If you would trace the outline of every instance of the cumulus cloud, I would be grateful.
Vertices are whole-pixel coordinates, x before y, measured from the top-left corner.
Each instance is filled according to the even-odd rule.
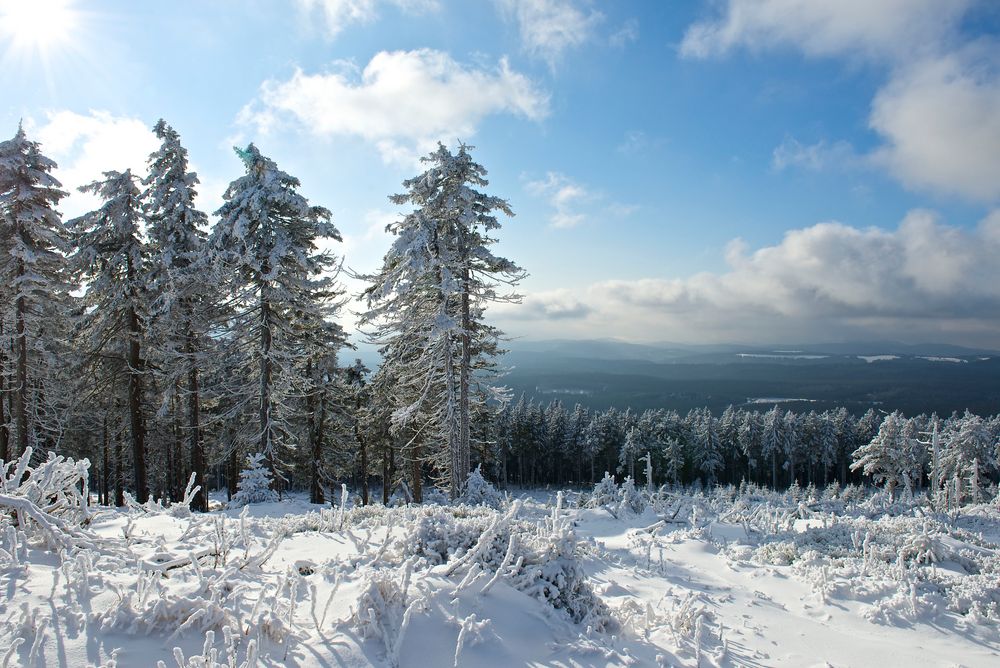
[[[310,17],[317,11],[321,12],[328,35],[333,38],[352,24],[368,24],[374,22],[379,16],[379,7],[385,5],[392,5],[405,12],[416,14],[440,10],[439,0],[297,0],[298,5],[303,13]]]
[[[680,46],[681,55],[694,58],[720,56],[740,47],[755,51],[784,47],[798,50],[807,55],[866,59],[888,68],[888,81],[875,95],[868,122],[884,141],[865,161],[883,167],[907,187],[956,195],[973,200],[994,201],[1000,198],[1000,181],[993,176],[1000,172],[1000,67],[1000,45],[985,38],[964,44],[959,25],[976,0],[907,0],[816,2],[809,0],[727,0],[721,15],[690,26]],[[793,151],[784,145],[775,150],[775,166],[795,165],[810,168],[851,150],[840,141]]]
[[[576,0],[495,0],[502,15],[517,24],[523,48],[529,53],[545,60],[553,67],[558,63],[565,51],[581,46],[593,37],[596,26],[604,19],[600,12],[586,9]]]
[[[994,261],[1000,251],[1000,212],[993,213],[972,230],[942,224],[932,212],[919,210],[909,213],[895,230],[860,229],[832,221],[788,232],[779,244],[750,251],[742,241],[734,241],[727,250],[727,271],[673,279],[610,280],[577,289],[543,293],[536,298],[542,303],[588,305],[573,319],[553,324],[543,308],[536,305],[515,318],[507,316],[516,306],[504,311],[500,319],[512,320],[511,334],[566,334],[614,336],[643,340],[665,340],[775,343],[782,341],[845,338],[895,338],[912,341],[929,340],[1000,347],[1000,266]]]
[[[422,49],[413,51],[380,52],[360,71],[351,63],[338,61],[326,72],[310,74],[297,69],[289,80],[271,80],[262,84],[258,98],[244,108],[237,119],[238,124],[251,126],[261,133],[268,133],[288,120],[296,121],[301,129],[318,137],[355,136],[373,143],[387,162],[409,163],[439,140],[465,139],[473,135],[483,118],[496,114],[510,114],[537,121],[548,115],[549,96],[528,78],[512,69],[506,59],[501,59],[495,68],[487,69],[463,65],[441,51]]]
[[[536,196],[545,198],[553,210],[549,220],[552,226],[558,228],[572,228],[582,223],[587,218],[580,210],[581,205],[593,200],[595,196],[586,189],[563,174],[555,172],[549,172],[544,179],[527,182],[526,187],[529,193]]]
[[[34,120],[27,123],[26,132],[41,143],[43,152],[58,163],[58,169],[54,172],[70,195],[61,202],[60,209],[67,219],[80,215],[99,206],[99,200],[94,194],[77,192],[78,187],[100,179],[105,171],[131,169],[140,176],[145,173],[147,157],[160,145],[148,124],[140,119],[114,115],[106,111],[90,111],[87,115],[65,110],[48,113],[42,121]]]
[[[875,96],[869,121],[872,128],[885,138],[885,144],[874,153],[873,160],[887,168],[908,186],[955,194],[978,200],[992,200],[1000,197],[1000,73],[1000,47],[982,47],[923,61],[904,69]]]

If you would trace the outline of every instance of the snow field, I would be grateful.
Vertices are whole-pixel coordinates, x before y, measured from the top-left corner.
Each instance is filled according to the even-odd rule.
[[[994,503],[935,514],[921,497],[904,503],[854,488],[821,492],[793,488],[783,495],[754,487],[646,492],[605,479],[592,494],[531,492],[512,499],[477,483],[475,494],[498,505],[351,506],[319,509],[299,498],[192,515],[184,505],[133,504],[125,509],[91,508],[75,483],[82,464],[56,458],[23,476],[9,467],[0,494],[0,666],[165,666],[169,667],[336,666],[990,666],[998,663],[1000,608],[1000,512]]]

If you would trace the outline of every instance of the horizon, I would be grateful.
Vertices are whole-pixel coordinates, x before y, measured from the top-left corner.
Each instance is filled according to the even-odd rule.
[[[1000,111],[1000,7],[982,0],[957,2],[819,3],[785,0],[655,4],[582,0],[502,0],[469,4],[443,0],[318,0],[153,4],[59,0],[29,4],[0,0],[0,85],[11,91],[0,121],[11,136],[20,122],[60,166],[54,174],[72,194],[60,207],[66,220],[93,207],[93,197],[74,191],[107,169],[141,169],[157,143],[150,130],[161,116],[178,130],[201,180],[199,205],[210,214],[219,207],[225,185],[243,171],[231,148],[252,141],[300,181],[311,203],[329,208],[345,242],[331,247],[356,272],[375,269],[390,240],[382,228],[402,213],[385,199],[419,171],[417,159],[437,142],[467,141],[490,174],[490,193],[509,200],[517,217],[502,221],[499,250],[529,271],[522,304],[493,307],[487,316],[511,336],[728,342],[735,328],[746,342],[893,339],[1000,349]],[[354,302],[339,317],[352,330]],[[341,277],[352,297],[359,284]]]

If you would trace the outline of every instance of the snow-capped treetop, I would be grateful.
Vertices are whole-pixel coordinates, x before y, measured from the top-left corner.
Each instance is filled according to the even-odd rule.
[[[122,172],[113,171],[105,172],[105,179],[80,187],[81,192],[91,192],[99,196],[104,202],[100,208],[70,221],[68,225],[76,235],[77,249],[73,259],[77,268],[88,282],[87,300],[98,307],[95,316],[112,319],[120,311],[111,304],[128,301],[138,314],[144,310],[141,298],[145,288],[144,269],[148,251],[142,235],[143,221],[140,192],[137,185],[138,179],[128,170]]]
[[[68,250],[68,236],[56,207],[59,201],[67,195],[56,178],[51,173],[57,164],[42,154],[38,143],[27,139],[24,129],[20,126],[12,139],[0,143],[0,275],[5,289],[12,288],[20,295],[35,299],[49,297],[52,292],[69,288],[62,271],[64,263],[62,252]]]
[[[246,166],[246,174],[231,183],[224,194],[225,202],[216,213],[220,219],[213,233],[213,251],[225,262],[234,264],[253,279],[265,282],[275,281],[284,271],[299,274],[298,281],[332,268],[334,261],[330,254],[317,252],[317,241],[323,237],[341,241],[341,236],[330,220],[330,211],[322,207],[312,206],[297,190],[301,181],[280,169],[251,143],[246,149],[234,149]]]
[[[199,182],[197,174],[188,171],[187,150],[181,145],[178,133],[161,119],[154,127],[154,133],[162,142],[160,148],[148,157],[149,175],[143,182],[146,187],[143,196],[151,256],[150,286],[166,303],[160,306],[162,310],[170,310],[169,302],[192,290],[193,284],[204,284],[203,280],[185,281],[181,271],[197,261],[202,251],[206,237],[207,215],[195,207],[196,187]]]

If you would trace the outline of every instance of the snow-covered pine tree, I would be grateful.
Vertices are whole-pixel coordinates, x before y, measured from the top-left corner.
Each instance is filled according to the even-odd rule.
[[[838,455],[837,423],[835,415],[829,411],[825,411],[819,417],[818,431],[816,441],[817,448],[816,453],[822,474],[822,484],[826,484],[829,472],[836,462]]]
[[[763,427],[760,414],[756,411],[744,411],[740,417],[738,438],[739,448],[742,455],[746,460],[748,472],[753,473],[760,469],[762,457],[761,444]]]
[[[51,173],[57,165],[41,153],[39,144],[28,139],[20,125],[13,139],[0,143],[0,283],[6,293],[5,303],[13,305],[13,319],[11,355],[14,359],[12,380],[7,381],[13,404],[14,448],[10,447],[9,428],[0,410],[0,459],[8,460],[35,446],[41,419],[45,412],[38,404],[42,379],[47,376],[45,353],[52,350],[52,342],[46,340],[41,331],[47,327],[50,336],[58,329],[54,320],[65,316],[59,310],[66,305],[71,288],[65,257],[68,246],[68,234],[55,207],[66,194]],[[0,358],[0,377],[5,375],[7,365]],[[0,328],[3,328],[4,313],[0,311]],[[0,356],[6,357],[5,351],[0,350]],[[7,398],[3,392],[0,402]]]
[[[975,502],[981,500],[983,491],[982,483],[986,481],[988,472],[987,466],[992,458],[994,444],[990,433],[982,418],[967,411],[952,427],[943,439],[945,446],[940,458],[942,479],[960,480],[960,491],[955,503],[962,504],[967,494]]]
[[[116,378],[126,374],[129,435],[132,459],[134,493],[141,503],[149,498],[146,462],[146,427],[144,411],[144,381],[147,374],[143,350],[147,313],[145,276],[148,251],[142,236],[143,217],[137,179],[130,170],[105,172],[103,180],[81,187],[80,191],[96,193],[104,202],[100,208],[68,222],[68,226],[75,234],[76,249],[72,260],[86,285],[84,303],[87,308],[81,324],[87,341],[85,354],[88,363],[103,382],[98,392],[113,392]]]
[[[240,472],[240,477],[236,493],[227,505],[231,508],[239,508],[249,504],[271,502],[278,500],[278,494],[272,489],[273,482],[270,468],[267,464],[265,456],[261,453],[255,453],[247,456],[243,468]]]
[[[499,286],[515,286],[525,273],[511,261],[495,256],[490,248],[497,240],[490,235],[500,227],[496,212],[513,215],[507,202],[478,190],[488,185],[485,168],[471,160],[470,147],[463,144],[455,155],[442,145],[423,160],[429,167],[425,172],[403,183],[406,192],[390,197],[393,203],[415,207],[402,220],[388,226],[396,237],[377,274],[364,277],[370,285],[364,292],[368,309],[361,319],[362,324],[376,327],[368,337],[383,349],[383,364],[399,366],[398,377],[410,393],[402,395],[394,417],[401,426],[421,415],[419,432],[429,432],[446,445],[446,450],[430,453],[438,469],[447,476],[451,498],[457,497],[471,468],[470,426],[472,397],[489,390],[486,375],[498,350],[499,331],[482,322],[485,309],[489,303],[517,300],[516,295],[498,293]]]
[[[712,484],[717,478],[718,472],[723,468],[722,448],[717,425],[717,421],[707,408],[699,412],[693,425],[694,431],[694,462],[699,471],[705,476],[707,483]]]
[[[911,458],[912,449],[906,434],[906,419],[897,410],[885,417],[880,426],[877,435],[868,443],[858,448],[854,453],[854,461],[851,466],[852,470],[861,470],[866,475],[870,475],[876,483],[884,483],[891,496],[895,498],[896,489],[901,483],[908,488],[911,484],[910,477],[915,465]]]
[[[802,447],[801,436],[801,426],[799,416],[790,410],[784,413],[782,434],[783,436],[782,447],[785,457],[786,465],[789,471],[789,485],[798,485],[797,472],[797,468],[800,451]]]
[[[763,428],[761,434],[761,452],[763,457],[770,459],[771,463],[771,488],[778,489],[778,457],[784,453],[785,436],[784,431],[785,426],[784,415],[780,408],[776,405],[763,416]]]
[[[229,321],[228,348],[244,351],[251,373],[241,374],[242,387],[230,388],[241,399],[229,409],[235,415],[257,410],[250,430],[235,435],[232,450],[256,448],[272,470],[281,476],[285,449],[294,447],[293,399],[304,394],[302,375],[295,365],[302,360],[303,320],[315,323],[331,318],[335,310],[333,279],[328,275],[335,265],[333,257],[316,246],[323,239],[341,240],[327,209],[311,205],[298,191],[300,181],[281,170],[252,144],[236,151],[246,167],[246,174],[229,184],[209,241],[212,260],[237,309]]]
[[[161,141],[161,147],[149,157],[149,176],[143,181],[147,188],[143,194],[149,241],[150,340],[165,401],[174,405],[172,430],[187,437],[187,458],[175,453],[177,459],[188,459],[188,465],[176,464],[170,473],[174,483],[172,493],[180,492],[189,470],[195,474],[195,484],[201,487],[190,507],[197,511],[207,511],[206,458],[201,415],[201,374],[210,340],[207,335],[215,293],[205,275],[207,267],[204,261],[207,215],[195,207],[197,175],[188,170],[187,150],[182,146],[178,133],[161,119],[152,130]]]

